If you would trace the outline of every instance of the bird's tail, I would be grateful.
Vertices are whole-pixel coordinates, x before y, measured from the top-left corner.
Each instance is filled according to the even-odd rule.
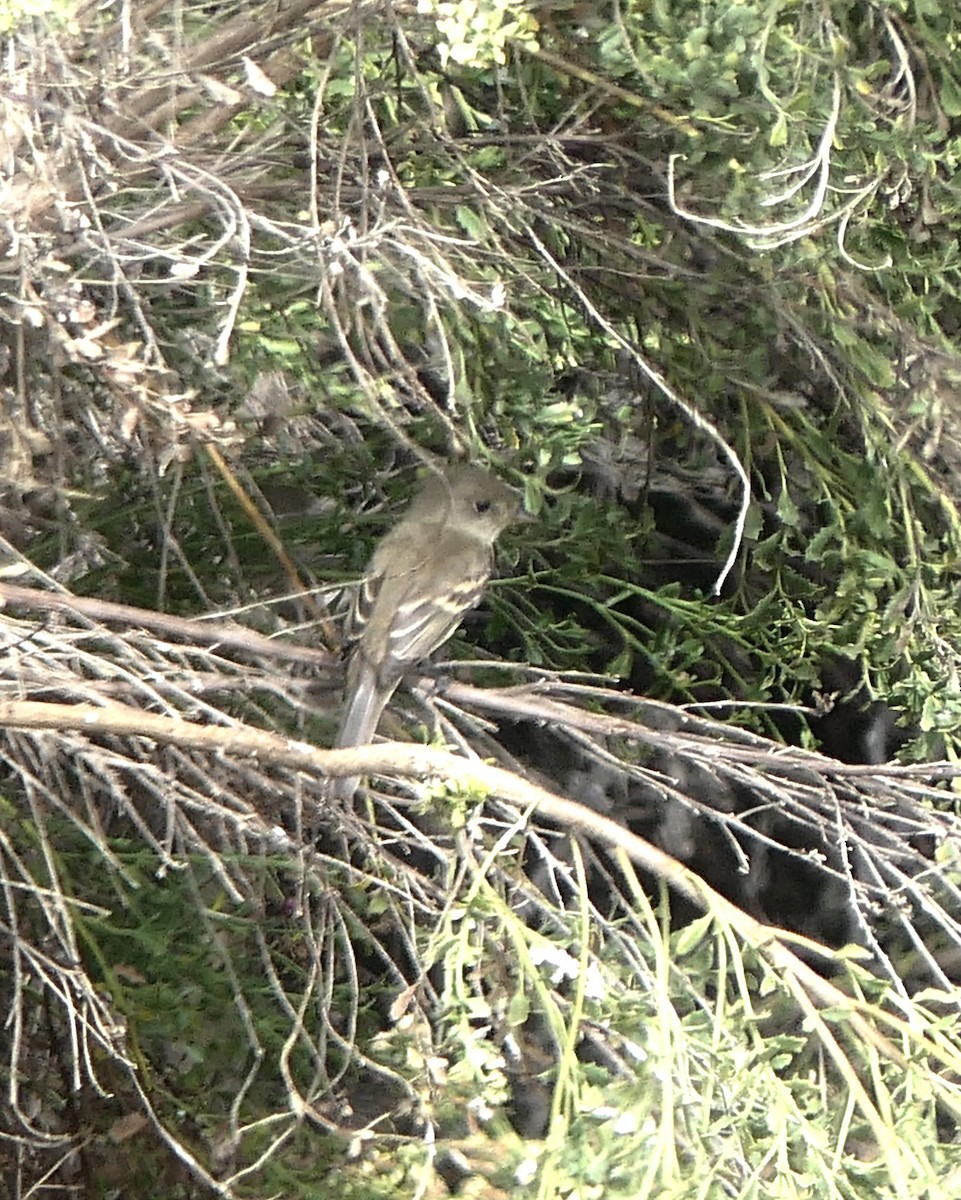
[[[385,690],[380,686],[375,669],[369,664],[360,659],[356,671],[350,671],[348,698],[337,736],[334,743],[335,748],[346,748],[368,744],[373,738],[381,715],[394,689]],[[331,793],[335,798],[350,799],[360,782],[360,778],[356,776],[334,780]]]

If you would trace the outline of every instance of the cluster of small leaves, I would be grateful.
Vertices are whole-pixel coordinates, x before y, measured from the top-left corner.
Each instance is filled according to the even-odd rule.
[[[536,23],[529,13],[517,10],[510,0],[418,0],[418,11],[435,16],[438,31],[443,38],[438,48],[442,68],[446,69],[449,63],[464,66],[504,65],[511,43],[536,48]]]
[[[0,35],[8,33],[16,29],[18,25],[35,19],[54,22],[65,30],[75,31],[75,0],[1,0],[0,5]]]
[[[814,199],[819,173],[831,180],[834,197],[824,215],[845,211],[851,199],[868,204],[879,188],[895,193],[911,172],[917,104],[916,85],[910,78],[911,34],[895,15],[879,5],[863,11],[844,4],[744,4],[716,1],[667,6],[627,5],[621,22],[609,24],[595,45],[600,72],[675,112],[690,114],[687,139],[677,147],[686,157],[682,173],[695,197],[691,206],[707,219],[729,220],[776,242]],[[943,14],[941,36],[956,34],[953,15]]]
[[[956,1149],[937,1133],[936,1105],[912,1063],[907,1082],[902,1066],[871,1064],[872,1090],[881,1110],[897,1109],[883,1147],[843,1082],[819,1050],[819,1038],[803,1025],[782,980],[753,950],[735,945],[710,916],[668,936],[649,909],[645,928],[634,926],[628,948],[613,930],[578,961],[579,919],[554,915],[553,949],[544,953],[544,938],[519,924],[501,907],[477,896],[434,940],[446,947],[443,1019],[457,1063],[437,1113],[442,1122],[457,1129],[459,1095],[490,1123],[509,1093],[520,1112],[537,1106],[538,1087],[551,1080],[550,1113],[543,1145],[515,1142],[496,1119],[490,1127],[509,1154],[492,1170],[475,1142],[468,1153],[476,1170],[513,1195],[542,1195],[548,1179],[554,1194],[697,1197],[704,1194],[705,1179],[722,1195],[752,1197],[758,1171],[765,1170],[766,1188],[786,1196],[822,1195],[866,1199],[880,1194],[944,1197],[944,1179],[961,1161]],[[496,1051],[490,1031],[509,1032],[521,1056],[557,1058],[553,1073],[536,1080]],[[591,1035],[603,1029],[611,1066],[592,1060]],[[884,1004],[883,987],[865,978],[874,1004]],[[588,1063],[572,1063],[576,1046],[583,1050]],[[508,962],[503,962],[503,945],[514,948]],[[902,1190],[886,1191],[893,1175]]]

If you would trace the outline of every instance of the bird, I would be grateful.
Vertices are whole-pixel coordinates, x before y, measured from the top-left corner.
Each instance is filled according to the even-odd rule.
[[[416,663],[428,657],[454,633],[466,611],[479,601],[492,570],[494,542],[506,526],[523,516],[519,493],[478,465],[460,463],[428,475],[403,516],[377,545],[354,599],[345,627],[345,641],[352,646],[348,667],[346,701],[335,743],[337,749],[370,743],[382,713],[405,673]],[[359,777],[349,777],[335,782],[333,795],[348,799],[359,785]]]

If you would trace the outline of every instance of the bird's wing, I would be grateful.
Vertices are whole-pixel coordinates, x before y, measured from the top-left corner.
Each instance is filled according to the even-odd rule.
[[[428,555],[421,556],[412,567],[408,558],[402,571],[388,569],[378,572],[377,555],[372,565],[373,569],[359,592],[355,609],[358,622],[362,622],[359,649],[368,662],[378,664],[381,687],[393,686],[410,665],[428,656],[453,633],[465,611],[479,599],[490,572],[491,548],[485,544],[440,531]]]
[[[484,589],[487,577],[486,572],[482,577],[450,582],[436,593],[426,597],[416,589],[398,606],[388,634],[390,654],[397,662],[407,665],[427,657],[453,633],[466,611],[478,601]]]

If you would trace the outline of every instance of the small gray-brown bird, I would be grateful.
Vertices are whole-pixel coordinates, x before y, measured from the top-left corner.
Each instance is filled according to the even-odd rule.
[[[378,543],[347,620],[346,635],[354,645],[348,669],[347,701],[335,745],[340,748],[366,744],[372,739],[382,712],[405,672],[450,638],[467,610],[478,601],[491,573],[494,541],[505,527],[522,514],[519,494],[476,465],[453,465],[427,479],[402,518]],[[351,795],[360,781],[355,777],[336,781],[333,794],[342,798]]]

